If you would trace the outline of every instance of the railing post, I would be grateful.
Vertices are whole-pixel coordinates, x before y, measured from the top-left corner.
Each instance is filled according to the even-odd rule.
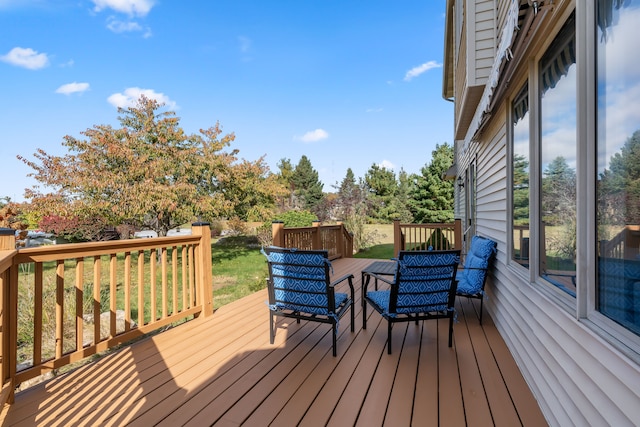
[[[460,219],[455,219],[454,222],[454,249],[458,250],[462,250],[462,220]]]
[[[394,236],[394,257],[398,257],[399,251],[403,249],[402,246],[402,240],[400,224],[400,220],[396,219],[395,218],[393,222]]]
[[[272,221],[272,231],[273,245],[279,247],[284,247],[284,221]]]
[[[320,236],[321,227],[320,229],[321,222],[316,220],[317,221],[313,221],[312,226],[314,227],[312,239],[312,249],[317,250],[318,250],[322,249],[321,234]]]
[[[0,324],[1,329],[0,334],[0,367],[2,376],[0,386],[0,407],[6,403],[14,403],[14,379],[16,374],[17,352],[17,288],[18,270],[16,266],[12,266],[7,270],[0,273],[0,309],[2,310]],[[15,230],[7,228],[0,228],[0,251],[15,250],[16,246],[15,237]]]
[[[206,222],[197,222],[192,224],[192,234],[200,237],[200,243],[196,249],[196,287],[199,293],[198,301],[202,307],[202,313],[205,318],[213,314],[213,287],[211,249],[211,237],[210,224]]]
[[[0,250],[14,250],[16,247],[15,230],[8,228],[0,228]]]

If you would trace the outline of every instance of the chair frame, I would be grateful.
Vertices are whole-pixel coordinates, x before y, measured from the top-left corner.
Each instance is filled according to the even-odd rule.
[[[274,343],[277,325],[275,321],[275,317],[295,318],[298,324],[302,320],[330,324],[332,328],[332,338],[333,356],[337,356],[337,342],[338,320],[344,316],[349,309],[351,309],[351,332],[354,332],[355,317],[354,308],[354,297],[353,274],[347,274],[335,280],[331,281],[331,267],[328,258],[328,250],[303,250],[273,247],[268,247],[263,249],[268,258],[269,276],[267,283],[269,300],[270,322],[270,344]],[[277,307],[279,303],[276,299],[274,277],[281,277],[286,278],[289,276],[281,276],[273,273],[273,265],[305,266],[305,264],[288,263],[269,260],[270,253],[288,253],[320,255],[326,259],[324,265],[328,315],[324,315],[281,307]],[[347,280],[350,291],[345,301],[335,308],[335,286]],[[303,277],[297,277],[296,280],[309,280],[318,281],[318,279],[307,279]],[[301,291],[289,290],[294,293],[302,293]],[[313,267],[320,267],[319,264]]]
[[[460,292],[456,291],[456,296],[476,299],[480,299],[480,312],[478,316],[479,320],[479,324],[482,324],[483,310],[483,305],[485,293],[484,289],[486,284],[488,273],[489,268],[491,267],[496,256],[497,248],[496,242],[492,240],[482,236],[477,235],[473,237],[484,240],[490,240],[494,242],[494,250],[491,255],[487,260],[487,268],[468,267],[462,266],[458,271],[471,270],[480,270],[484,271],[484,276],[482,285],[479,291],[473,294],[465,293]],[[470,252],[471,248],[470,246],[469,250]]]
[[[389,296],[389,303],[388,312],[370,299],[364,282],[362,283],[363,313],[363,329],[366,329],[367,316],[366,307],[368,303],[386,319],[388,323],[388,337],[387,346],[388,354],[392,354],[392,328],[394,323],[414,321],[417,325],[419,320],[440,319],[449,319],[448,347],[452,347],[453,325],[455,315],[456,279],[457,268],[459,264],[460,254],[461,250],[444,250],[440,251],[400,251],[398,255],[395,277],[391,280],[387,277],[381,275],[371,274],[372,277],[390,285]],[[407,255],[417,255],[440,256],[449,254],[455,255],[453,263],[447,264],[428,265],[425,267],[448,267],[452,268],[452,273],[450,278],[451,284],[448,291],[447,310],[443,311],[428,311],[430,312],[419,311],[411,313],[397,313],[397,303],[399,292],[399,288],[398,283],[402,282],[400,263]],[[433,277],[428,280],[442,280],[442,278]],[[426,266],[417,266],[423,268]]]

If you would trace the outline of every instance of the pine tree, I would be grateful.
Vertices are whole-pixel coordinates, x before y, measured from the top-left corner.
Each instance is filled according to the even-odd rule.
[[[291,180],[295,194],[302,200],[302,207],[307,210],[314,211],[321,201],[324,195],[323,192],[323,184],[320,182],[318,172],[313,168],[309,159],[304,155],[303,155],[294,170]]]
[[[442,145],[436,145],[435,149],[432,153],[432,158],[431,162],[421,169],[421,175],[413,175],[414,183],[412,187],[411,196],[412,200],[410,204],[412,212],[414,216],[414,221],[418,223],[430,223],[453,222],[454,218],[454,188],[453,183],[442,178],[444,172],[452,165],[454,152],[452,147],[446,143]]]

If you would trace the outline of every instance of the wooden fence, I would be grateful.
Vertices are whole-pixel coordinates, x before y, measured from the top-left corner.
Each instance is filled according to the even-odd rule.
[[[344,258],[349,258],[353,256],[353,236],[345,229],[344,225],[339,223],[334,225],[321,225],[319,221],[314,222],[312,227],[297,227],[285,228],[283,223],[275,220],[272,224],[273,245],[275,246],[305,250],[327,250],[329,259]]]
[[[462,249],[462,222],[459,218],[452,223],[437,223],[415,224],[401,224],[399,220],[394,220],[394,256],[397,256],[400,250],[426,250],[430,248],[434,250]]]
[[[16,250],[14,230],[0,229],[0,297],[1,381],[0,406],[13,401],[14,390],[20,383],[118,345],[175,322],[194,317],[211,315],[213,311],[211,244],[209,223],[195,223],[192,227],[192,235],[115,241],[44,246]]]

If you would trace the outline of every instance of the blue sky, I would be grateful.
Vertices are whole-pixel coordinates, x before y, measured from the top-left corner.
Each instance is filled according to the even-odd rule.
[[[31,159],[38,148],[59,156],[67,152],[61,144],[65,135],[81,137],[80,132],[99,124],[117,125],[117,106],[127,106],[142,93],[166,103],[181,118],[181,126],[189,134],[220,122],[224,133],[235,133],[236,139],[230,148],[238,148],[240,158],[254,161],[263,155],[274,173],[281,158],[289,158],[294,165],[306,154],[328,191],[343,179],[349,166],[359,178],[374,164],[415,174],[429,161],[436,144],[453,143],[453,104],[442,99],[444,1],[421,0],[216,0],[188,1],[168,0],[0,0],[0,176],[0,197],[9,196],[15,201],[23,201],[23,189],[36,183],[26,176],[32,170],[15,157],[19,154]]]

